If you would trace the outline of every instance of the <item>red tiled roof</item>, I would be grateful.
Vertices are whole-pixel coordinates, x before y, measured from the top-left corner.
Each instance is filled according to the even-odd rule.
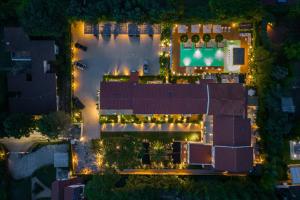
[[[214,155],[215,153],[214,159],[215,157],[215,169],[217,170],[235,172],[247,172],[252,168],[253,160],[253,148],[251,147],[233,147],[215,146],[214,148],[215,150]]]
[[[101,87],[100,100],[101,98],[100,109],[110,109],[114,110],[119,109],[132,109],[134,114],[202,114],[206,113],[208,100],[207,85],[209,90],[210,97],[209,110],[209,114],[220,115],[226,114],[227,115],[245,115],[246,109],[246,91],[242,84],[225,84],[211,83],[189,84],[144,84],[117,82],[102,82]]]
[[[250,120],[246,118],[229,116],[214,116],[213,121],[213,143],[214,145],[229,146],[250,146],[251,144],[251,129]]]
[[[192,164],[211,164],[212,160],[212,146],[210,145],[206,145],[199,143],[189,143],[189,163]]]

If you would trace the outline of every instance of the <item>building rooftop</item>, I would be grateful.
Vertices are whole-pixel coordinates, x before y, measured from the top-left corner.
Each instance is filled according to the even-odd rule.
[[[42,114],[57,110],[56,87],[56,77],[55,73],[51,73],[50,62],[55,60],[55,44],[53,40],[31,40],[22,28],[13,27],[11,28],[4,28],[4,42],[6,46],[6,50],[10,52],[12,61],[18,66],[18,70],[8,74],[7,79],[9,95],[9,108],[11,112],[21,112],[31,114]]]
[[[118,110],[121,114],[123,110],[130,110],[134,114],[201,114],[224,115],[246,116],[246,91],[242,84],[229,84],[211,83],[189,84],[141,84],[129,82],[102,82],[100,97],[101,101],[100,108],[102,113],[109,113],[109,110],[114,111]],[[117,114],[115,111],[110,114]]]
[[[251,147],[239,147],[219,146],[215,146],[214,149],[214,156],[215,154],[214,161],[214,168],[217,170],[235,172],[246,172],[250,170],[252,168],[253,164],[253,148]]]
[[[200,143],[189,143],[189,152],[188,163],[194,165],[210,165],[212,162],[212,147],[213,146]]]
[[[214,121],[213,130],[213,143],[214,145],[227,146],[250,146],[251,144],[251,130],[250,119],[240,117],[228,116],[214,116],[213,123]]]

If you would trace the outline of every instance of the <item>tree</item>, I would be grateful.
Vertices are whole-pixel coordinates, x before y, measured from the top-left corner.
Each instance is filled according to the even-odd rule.
[[[197,43],[201,40],[200,39],[199,35],[193,35],[191,38],[191,39],[193,43]]]
[[[182,34],[180,37],[180,41],[184,43],[188,41],[188,35],[186,34]]]
[[[120,180],[120,176],[114,173],[108,172],[107,172],[102,175],[94,175],[90,181],[86,184],[84,192],[87,199],[92,200],[107,200],[116,199],[116,183]]]
[[[37,125],[38,129],[41,133],[50,137],[51,138],[56,138],[60,135],[66,135],[71,124],[71,120],[69,115],[61,111],[57,111],[59,112],[55,112],[45,115],[43,115],[41,119],[38,120]]]
[[[230,20],[234,19],[238,20],[250,18],[255,18],[260,21],[262,14],[261,2],[258,0],[225,0],[227,1],[221,0],[209,0],[209,6],[211,11],[216,15],[219,20]]]
[[[63,35],[67,29],[67,24],[66,11],[65,11],[68,5],[66,0],[25,0],[21,5],[18,11],[20,21],[21,21],[22,25],[29,34],[35,36],[51,36],[58,37]]]
[[[28,137],[33,130],[34,130],[35,124],[33,119],[31,115],[27,115],[19,113],[15,113],[17,114],[11,114],[7,117],[3,123],[5,132],[9,136],[17,138],[22,138],[20,137],[24,136]]]

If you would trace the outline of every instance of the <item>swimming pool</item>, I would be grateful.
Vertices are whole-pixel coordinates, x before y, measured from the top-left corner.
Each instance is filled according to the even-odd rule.
[[[195,48],[195,46],[193,43],[191,48],[184,48],[184,44],[182,42],[180,45],[180,66],[183,67],[219,67],[224,66],[224,49],[222,48]]]

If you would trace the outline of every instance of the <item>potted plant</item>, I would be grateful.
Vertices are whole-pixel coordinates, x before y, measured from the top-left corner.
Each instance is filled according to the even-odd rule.
[[[222,34],[217,34],[215,37],[215,42],[216,40],[217,44],[223,41],[224,38]]]
[[[180,37],[180,41],[184,43],[188,41],[188,35],[186,34],[182,34]]]
[[[207,43],[211,40],[211,36],[210,35],[206,33],[206,34],[203,35],[203,40],[207,46]]]
[[[200,39],[199,35],[193,35],[191,38],[191,39],[193,43],[197,43],[201,40]]]

